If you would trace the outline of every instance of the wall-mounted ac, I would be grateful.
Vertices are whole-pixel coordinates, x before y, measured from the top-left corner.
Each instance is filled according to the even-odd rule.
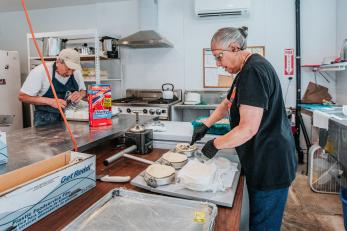
[[[195,13],[198,17],[202,18],[230,16],[228,17],[247,16],[248,16],[249,12],[250,0],[195,0]]]

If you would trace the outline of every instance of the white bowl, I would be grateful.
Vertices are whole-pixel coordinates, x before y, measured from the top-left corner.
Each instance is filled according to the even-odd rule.
[[[185,95],[185,102],[200,102],[201,100],[201,95],[199,93],[193,92],[187,92]]]
[[[184,104],[187,105],[195,105],[200,104],[200,101],[184,101]]]
[[[343,105],[342,111],[345,116],[347,116],[347,105]]]

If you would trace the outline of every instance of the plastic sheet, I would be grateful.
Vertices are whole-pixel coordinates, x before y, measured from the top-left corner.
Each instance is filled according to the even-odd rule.
[[[196,159],[191,160],[188,164],[184,166],[178,174],[177,179],[177,183],[188,189],[196,191],[210,191],[215,192],[220,191],[224,191],[232,186],[233,181],[235,173],[238,171],[237,164],[232,162],[227,159],[223,157],[217,157],[202,163]]]
[[[142,193],[121,189],[115,189],[97,202],[90,208],[82,214],[63,230],[82,230],[86,231],[103,230],[131,231],[135,230],[148,231],[172,231],[176,230],[193,231],[213,230],[214,222],[217,213],[217,209],[216,205],[210,203],[186,200]]]

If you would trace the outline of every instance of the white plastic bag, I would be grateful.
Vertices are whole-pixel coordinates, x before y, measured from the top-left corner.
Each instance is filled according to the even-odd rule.
[[[202,163],[196,159],[191,160],[178,172],[177,177],[177,183],[182,185],[184,187],[196,191],[213,191],[211,192],[223,191],[232,186],[233,179],[236,171],[237,171],[237,164],[231,162],[227,159],[222,157],[217,157],[204,163]]]

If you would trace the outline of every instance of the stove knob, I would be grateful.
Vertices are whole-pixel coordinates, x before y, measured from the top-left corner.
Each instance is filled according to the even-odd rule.
[[[157,115],[160,115],[161,114],[161,110],[159,109],[157,109],[156,112]]]
[[[154,109],[150,109],[149,112],[152,116],[153,115],[155,114],[155,110]]]
[[[131,109],[129,108],[126,109],[127,113],[131,113]]]
[[[162,110],[162,113],[165,114],[166,112],[166,110]]]
[[[148,110],[147,109],[143,109],[143,113],[146,114],[148,113]]]

